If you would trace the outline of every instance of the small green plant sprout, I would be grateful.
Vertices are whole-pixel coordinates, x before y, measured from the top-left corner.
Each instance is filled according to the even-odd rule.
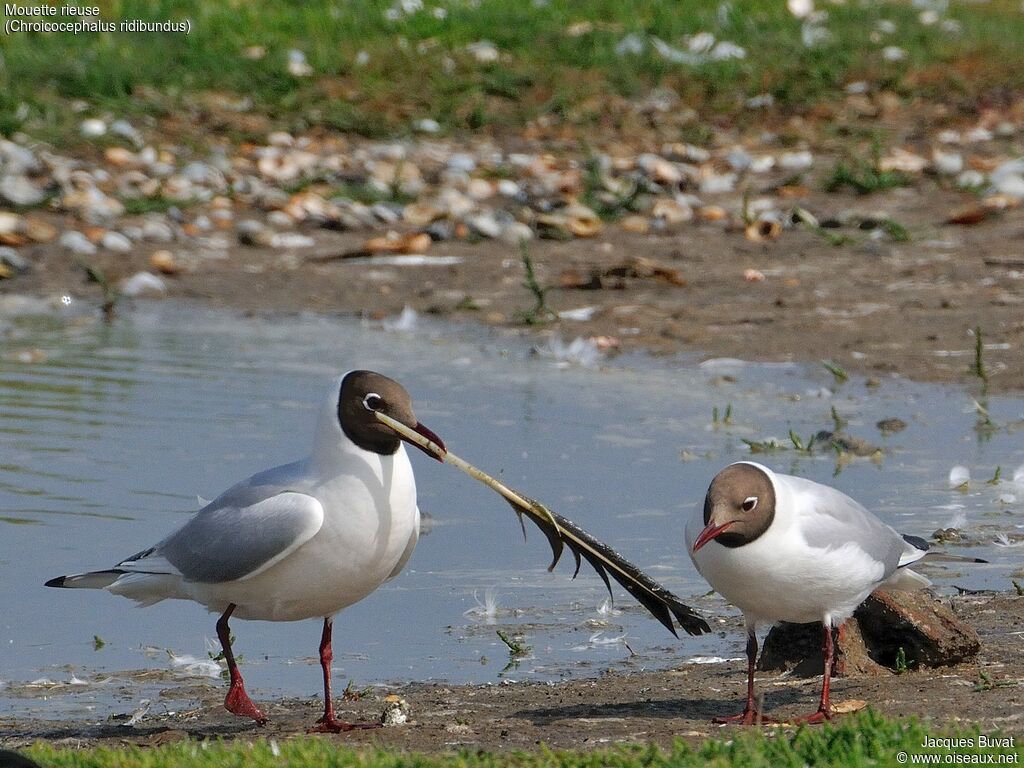
[[[1016,580],[1010,580],[1016,592],[1016,596],[1024,596],[1024,587]]]
[[[744,226],[749,226],[754,223],[755,219],[751,209],[751,195],[749,186],[746,186],[743,191],[742,200],[742,218]]]
[[[1002,687],[1015,687],[1020,684],[1018,680],[993,680],[984,670],[979,670],[979,682],[973,687],[972,692],[981,692],[991,690]]]
[[[354,679],[349,679],[343,692],[341,698],[345,701],[358,701],[369,695],[372,691],[372,686],[366,686],[361,689],[357,688]]]
[[[741,438],[742,442],[747,445],[751,453],[767,453],[781,450],[785,447],[774,439],[770,438],[764,440],[758,441]]]
[[[884,218],[879,223],[880,228],[887,233],[894,242],[907,242],[911,239],[909,232],[906,227],[895,220],[890,218]]]
[[[499,629],[495,633],[509,649],[510,657],[522,657],[528,655],[532,647],[524,645],[522,636],[510,637],[507,633]]]
[[[872,158],[870,162],[855,157],[839,160],[824,184],[827,192],[835,192],[848,187],[860,196],[908,185],[912,179],[903,172],[891,170],[881,170],[881,145],[875,141],[872,146]]]
[[[99,285],[102,291],[102,299],[101,310],[106,321],[112,321],[116,313],[116,307],[121,295],[117,288],[111,284],[103,271],[99,268],[80,258],[76,262],[84,270],[89,281]]]
[[[555,319],[556,315],[546,304],[546,294],[549,289],[541,286],[536,276],[533,263],[529,253],[529,249],[525,240],[520,240],[519,246],[521,260],[524,268],[525,276],[523,286],[531,292],[534,300],[534,306],[528,310],[520,311],[516,314],[522,323],[529,325],[538,325],[550,322]]]
[[[510,637],[506,632],[499,629],[495,632],[509,650],[509,660],[499,674],[503,674],[511,670],[518,668],[521,659],[530,654],[531,647],[524,644],[521,636]]]
[[[714,405],[712,412],[712,421],[713,425],[730,425],[732,422],[732,407],[731,403],[728,403],[723,413],[720,416],[719,408]]]
[[[219,662],[226,661],[224,649],[222,649],[215,654],[211,651],[207,651],[207,655],[212,661]],[[229,632],[229,647],[233,648],[236,638],[233,632]],[[235,656],[236,662],[242,662],[244,659],[244,655],[236,654]],[[222,674],[226,675],[228,670],[224,670]]]
[[[840,416],[835,406],[833,404],[830,410],[830,415],[833,422],[833,432],[837,433],[842,431],[844,427],[848,425],[848,420],[847,420]]]
[[[106,644],[104,640],[98,635],[93,635],[93,645],[94,651],[98,651],[102,649]]]
[[[815,442],[816,436],[812,435],[806,442],[799,437],[791,428],[789,431],[789,437],[796,451],[801,453],[810,454]]]
[[[847,382],[849,379],[849,374],[841,365],[831,360],[824,360],[822,363],[823,367],[832,374],[837,384],[841,384]]]
[[[984,348],[983,335],[980,326],[976,326],[973,330],[973,334],[975,338],[975,349],[974,360],[971,367],[971,373],[982,381],[983,393],[987,388],[989,378],[984,359]]]
[[[907,672],[909,668],[907,663],[906,654],[904,647],[900,646],[897,651],[894,664],[894,669],[897,674],[903,674]]]
[[[855,239],[843,234],[833,232],[821,226],[816,217],[805,209],[797,207],[794,212],[794,217],[796,221],[810,231],[826,240],[831,246],[838,247],[850,243],[855,242]]]
[[[997,465],[994,473],[992,478],[985,482],[989,485],[998,485],[1000,481],[1001,475],[1001,466]]]

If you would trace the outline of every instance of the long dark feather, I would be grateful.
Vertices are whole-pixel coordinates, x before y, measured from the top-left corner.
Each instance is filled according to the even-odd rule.
[[[553,513],[540,503],[518,492],[460,458],[422,433],[381,412],[376,412],[376,418],[394,430],[405,439],[446,463],[453,463],[460,469],[497,492],[509,502],[523,525],[523,515],[527,516],[539,527],[551,546],[553,557],[549,570],[554,569],[567,545],[575,558],[574,578],[579,572],[582,559],[586,559],[602,579],[611,596],[610,575],[677,637],[673,617],[687,633],[694,635],[710,632],[710,627],[704,619],[670,592],[608,546],[595,538],[569,520]]]
[[[559,561],[565,547],[569,548],[575,559],[574,579],[579,572],[582,558],[586,560],[602,579],[611,596],[610,575],[671,632],[678,637],[673,621],[673,616],[684,631],[694,636],[711,631],[706,620],[667,589],[659,584],[613,549],[588,533],[573,522],[551,511],[538,502],[519,492],[514,492],[529,504],[525,506],[507,499],[521,519],[524,514],[532,520],[545,536],[552,550],[553,558],[548,570],[553,570]],[[557,532],[551,525],[552,518],[558,524]]]

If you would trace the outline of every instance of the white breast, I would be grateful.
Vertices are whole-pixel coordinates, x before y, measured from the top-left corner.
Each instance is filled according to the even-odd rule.
[[[702,509],[698,508],[686,526],[687,549],[696,568],[715,590],[752,620],[771,623],[782,621],[801,623],[828,621],[837,623],[850,615],[884,577],[883,565],[850,541],[826,548],[809,546],[793,519],[781,512],[785,501],[780,495],[775,520],[764,534],[751,543],[731,549],[713,540],[694,554],[691,547],[704,526]]]
[[[194,599],[220,611],[229,602],[237,605],[235,615],[240,618],[283,621],[329,616],[369,595],[391,575],[419,531],[419,514],[412,468],[403,448],[391,457],[365,453],[367,460],[354,467],[349,463],[346,473],[327,477],[306,491],[319,499],[325,511],[323,526],[314,537],[282,561],[251,578],[223,584],[187,584]]]

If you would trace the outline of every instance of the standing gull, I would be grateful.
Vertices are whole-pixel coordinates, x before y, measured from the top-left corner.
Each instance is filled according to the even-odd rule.
[[[769,721],[757,712],[754,699],[754,672],[758,646],[755,632],[758,622],[823,623],[824,674],[820,703],[816,712],[798,719],[813,724],[831,718],[829,691],[833,654],[833,631],[878,587],[893,589],[919,589],[931,584],[926,578],[906,567],[924,557],[929,546],[920,538],[901,535],[851,498],[833,488],[801,478],[777,473],[755,462],[739,462],[726,467],[712,480],[702,510],[697,509],[686,526],[686,543],[695,567],[717,592],[743,612],[747,631],[748,684],[746,706],[741,714],[715,721],[748,724]]]
[[[224,706],[231,712],[263,724],[268,718],[249,698],[231,648],[229,618],[283,621],[323,618],[323,628],[319,651],[324,683],[324,713],[311,731],[338,732],[374,725],[346,723],[335,718],[331,691],[332,625],[335,613],[363,599],[402,570],[418,541],[420,519],[413,471],[399,435],[375,417],[383,413],[444,449],[441,440],[415,418],[409,393],[399,383],[376,372],[357,370],[342,376],[331,389],[321,409],[311,454],[307,458],[257,473],[227,490],[166,539],[107,570],[58,577],[45,583],[50,587],[103,589],[148,605],[167,599],[191,599],[220,614],[216,627],[231,680]]]

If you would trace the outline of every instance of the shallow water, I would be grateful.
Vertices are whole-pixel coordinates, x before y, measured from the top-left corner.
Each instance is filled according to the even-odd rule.
[[[460,455],[541,500],[605,540],[685,599],[708,591],[682,550],[682,528],[715,472],[726,463],[751,456],[744,439],[789,442],[788,430],[803,438],[832,425],[831,407],[850,423],[846,430],[886,449],[879,462],[862,457],[838,466],[835,452],[783,450],[755,457],[780,470],[835,484],[902,530],[925,536],[952,523],[963,530],[971,547],[946,549],[988,558],[990,565],[926,568],[939,588],[1009,588],[1024,549],[997,545],[996,536],[1024,537],[1024,489],[1010,482],[1024,455],[1016,429],[1024,411],[1021,398],[991,398],[987,406],[996,431],[977,430],[978,415],[968,389],[890,380],[869,387],[861,377],[839,385],[824,368],[628,356],[589,367],[563,367],[517,338],[418,321],[402,332],[354,321],[305,316],[256,318],[160,303],[140,306],[109,327],[74,312],[5,316],[0,323],[0,532],[0,715],[98,717],[131,710],[175,681],[219,684],[185,662],[205,660],[215,618],[196,605],[171,601],[143,610],[103,592],[49,590],[41,584],[54,575],[107,566],[159,540],[198,507],[197,496],[209,498],[256,470],[297,458],[306,452],[318,404],[334,376],[355,366],[380,370],[408,385],[420,417]],[[695,657],[739,657],[742,638],[737,631],[676,640],[615,587],[615,609],[606,611],[604,587],[585,565],[574,582],[569,558],[549,574],[547,544],[534,528],[525,542],[508,507],[487,489],[414,451],[421,507],[434,521],[403,575],[339,616],[335,632],[337,686],[434,679],[463,683],[595,675],[603,669],[677,665]],[[318,695],[318,621],[283,624],[237,621],[233,625],[250,689],[258,697]],[[531,652],[514,667],[496,629],[522,634]],[[948,488],[948,472],[955,463],[968,466],[974,479],[966,493]],[[909,427],[884,437],[874,423],[899,416]],[[731,404],[732,424],[712,424],[712,411]],[[482,616],[489,594],[497,600],[496,616]],[[697,604],[720,615],[732,610],[706,600]],[[179,706],[185,693],[153,706]],[[1003,481],[988,484],[999,465]]]

